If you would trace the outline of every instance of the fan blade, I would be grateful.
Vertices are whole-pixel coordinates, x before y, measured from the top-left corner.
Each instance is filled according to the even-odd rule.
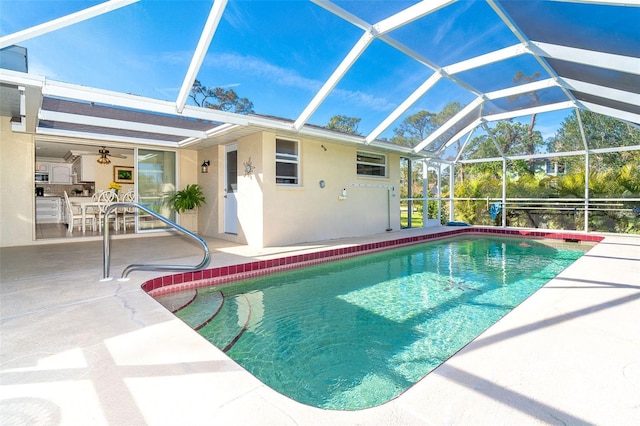
[[[121,154],[110,154],[110,152],[104,145],[102,148],[98,150],[98,153],[103,156],[107,156],[111,157],[124,159],[128,158],[128,156]]]

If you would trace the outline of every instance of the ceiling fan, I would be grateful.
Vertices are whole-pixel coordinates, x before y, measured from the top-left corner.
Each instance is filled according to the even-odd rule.
[[[103,146],[97,151],[100,155],[97,160],[98,163],[104,165],[112,163],[109,157],[126,158],[128,158],[126,156],[118,154],[110,154],[108,148],[107,150],[105,146]]]

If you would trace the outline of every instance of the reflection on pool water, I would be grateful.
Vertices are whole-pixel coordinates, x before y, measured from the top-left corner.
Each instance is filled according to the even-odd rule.
[[[208,288],[193,290],[162,296],[184,305],[176,314],[267,385],[299,402],[328,409],[354,410],[379,405],[397,396],[446,360],[586,252],[584,246],[521,239],[474,237],[466,236],[417,245]]]

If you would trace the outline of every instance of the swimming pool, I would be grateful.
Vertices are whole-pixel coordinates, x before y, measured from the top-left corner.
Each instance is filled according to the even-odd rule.
[[[397,396],[452,355],[583,254],[586,247],[519,239],[463,236],[256,278],[228,285],[194,289],[167,295],[163,302],[178,307],[177,315],[270,387],[303,403],[324,408],[350,410],[379,405]]]

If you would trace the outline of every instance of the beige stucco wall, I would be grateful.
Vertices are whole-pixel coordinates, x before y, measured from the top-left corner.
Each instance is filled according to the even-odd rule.
[[[262,133],[256,134],[242,138],[235,142],[238,153],[238,190],[236,194],[237,202],[237,235],[225,233],[224,213],[225,177],[225,145],[219,145],[198,151],[198,160],[200,164],[205,161],[212,162],[208,174],[200,174],[199,181],[206,198],[206,205],[199,210],[199,229],[201,234],[243,244],[249,244],[256,247],[263,247],[263,239],[262,147]],[[253,172],[245,176],[244,169],[244,163],[248,163],[250,158],[254,167]]]
[[[219,205],[218,188],[220,179],[219,172],[221,165],[218,153],[219,147],[215,146],[198,151],[198,164],[202,164],[205,161],[210,161],[209,172],[205,174],[200,173],[198,176],[198,183],[202,188],[205,198],[205,204],[198,209],[198,228],[200,234],[210,236],[217,236],[219,223]]]
[[[95,171],[95,190],[107,190],[110,183],[114,181],[114,166],[134,167],[134,156],[131,155],[126,158],[110,157],[111,162],[110,164],[104,165],[97,164]],[[122,184],[122,191],[125,192],[130,189],[134,189],[134,184]]]
[[[194,150],[179,150],[177,153],[177,172],[178,178],[177,182],[178,186],[178,190],[183,189],[188,185],[198,183],[198,180],[200,172],[200,163],[198,161],[198,152]],[[197,214],[191,213],[183,213],[177,215],[177,223],[187,229],[193,232],[198,232],[198,219]]]
[[[387,178],[368,178],[358,177],[356,171],[356,157],[357,147],[321,142],[308,139],[300,139],[300,162],[301,184],[297,186],[275,185],[275,134],[265,134],[264,141],[265,174],[264,191],[264,246],[270,246],[364,235],[384,232],[388,227],[387,188],[378,186],[393,185],[397,190],[399,183],[399,156],[387,154]],[[399,199],[397,195],[391,197],[391,227],[397,230],[399,226]],[[344,188],[347,192],[347,199],[340,199]],[[321,188],[319,183],[322,179],[325,183],[325,187]]]
[[[199,229],[202,234],[259,247],[263,247],[322,240],[384,232],[387,228],[389,220],[393,229],[399,229],[399,199],[397,192],[399,181],[399,156],[387,154],[388,178],[363,178],[356,175],[356,147],[317,141],[312,139],[300,139],[300,163],[301,183],[297,186],[275,185],[275,145],[276,133],[264,132],[236,140],[238,152],[238,235],[224,234],[224,145],[213,147],[199,152],[199,162],[209,160],[213,166],[209,174],[200,176],[200,182],[207,196],[207,207],[201,210]],[[387,197],[389,184],[397,189],[391,192],[391,217],[388,216]],[[254,168],[253,173],[245,177],[244,166],[250,159]],[[344,187],[347,191],[347,199],[340,199]],[[319,183],[323,179],[326,187],[321,188]]]
[[[0,117],[0,247],[28,245],[34,241],[34,215],[35,207],[33,174],[34,170],[34,142],[33,135],[22,133],[12,133],[9,117]]]
[[[264,173],[263,146],[262,133],[246,137],[238,140],[238,193],[236,194],[238,202],[238,237],[251,246],[260,247],[265,247],[264,210],[265,195],[263,191],[264,185]],[[254,168],[251,174],[245,174],[245,163],[249,163],[249,158]]]

